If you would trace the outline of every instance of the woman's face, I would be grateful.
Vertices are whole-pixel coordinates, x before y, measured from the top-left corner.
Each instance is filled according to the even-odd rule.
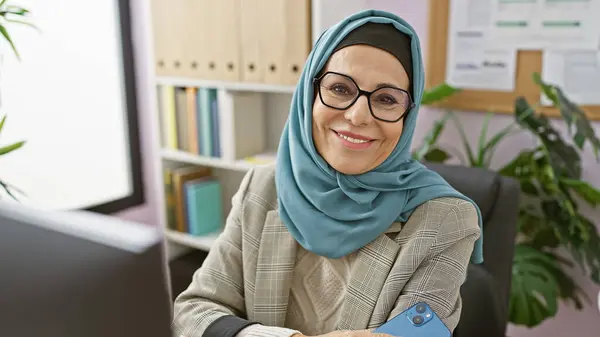
[[[354,104],[345,110],[339,110],[327,106],[316,96],[313,105],[313,140],[317,150],[324,159],[336,170],[345,174],[359,174],[372,170],[384,161],[391,153],[397,145],[403,130],[403,120],[392,123],[375,119],[370,112],[367,97],[362,94]],[[383,50],[367,45],[352,45],[344,48],[336,52],[330,57],[323,73],[330,71],[343,74],[352,78],[361,90],[372,91],[383,85],[391,85],[401,89],[407,90],[409,86],[408,76],[401,63],[391,54]],[[316,95],[320,95],[318,89]]]

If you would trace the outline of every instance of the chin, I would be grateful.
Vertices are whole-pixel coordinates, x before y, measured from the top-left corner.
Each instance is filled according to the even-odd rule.
[[[368,172],[370,169],[370,167],[358,163],[364,163],[364,160],[355,160],[348,159],[336,160],[329,160],[325,159],[331,167],[337,171],[343,174],[350,175],[356,175]]]

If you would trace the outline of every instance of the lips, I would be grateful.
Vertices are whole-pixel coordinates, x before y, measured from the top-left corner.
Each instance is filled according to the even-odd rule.
[[[372,138],[357,134],[345,131],[340,131],[334,130],[337,134],[342,136],[356,140],[363,141],[373,141],[374,139]]]
[[[345,148],[353,150],[364,150],[369,148],[374,143],[374,139],[364,136],[348,132],[342,131],[338,132],[333,130],[332,131],[336,136],[336,137]]]

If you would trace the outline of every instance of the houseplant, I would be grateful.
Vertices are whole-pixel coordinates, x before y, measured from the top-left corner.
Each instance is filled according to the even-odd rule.
[[[8,45],[17,58],[21,59],[13,40],[10,35],[8,27],[11,25],[27,25],[35,28],[30,22],[26,21],[29,12],[27,9],[17,6],[8,4],[6,0],[0,0],[0,63],[4,52],[4,46]],[[15,143],[4,146],[0,146],[0,156],[4,156],[22,147],[25,143],[23,140]],[[0,186],[8,195],[14,199],[16,199],[14,192],[22,192],[2,179],[0,179]],[[4,115],[0,121],[0,135],[1,133],[6,121],[6,115]]]
[[[436,122],[423,143],[413,153],[414,159],[438,162],[445,162],[453,156],[448,149],[438,145],[437,141],[447,122],[452,121],[460,132],[466,157],[465,165],[495,170],[502,175],[514,178],[520,183],[522,194],[518,227],[518,234],[514,259],[510,303],[510,322],[531,327],[556,314],[559,301],[571,302],[576,308],[581,309],[584,301],[592,302],[568,273],[574,262],[596,283],[600,283],[600,237],[593,222],[581,213],[578,202],[586,202],[594,207],[600,203],[600,191],[581,179],[581,152],[588,141],[597,160],[599,159],[600,143],[583,111],[567,97],[560,87],[544,83],[538,73],[533,73],[533,80],[541,89],[544,94],[560,112],[561,117],[568,127],[567,142],[551,124],[546,116],[536,112],[537,104],[531,106],[523,96],[515,100],[514,107],[515,121],[492,136],[488,138],[488,128],[492,113],[486,115],[476,146],[469,143],[462,127],[454,113],[449,112]],[[537,141],[535,147],[522,149],[518,155],[503,166],[497,169],[490,167],[491,159],[499,143],[516,132],[527,132]],[[561,256],[565,251],[569,258]]]

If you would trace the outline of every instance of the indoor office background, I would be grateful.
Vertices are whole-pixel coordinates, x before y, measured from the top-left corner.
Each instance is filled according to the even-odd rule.
[[[497,40],[497,48],[477,49],[459,33],[473,17],[483,22],[490,9],[483,3],[510,6],[510,2],[497,1],[439,0],[292,0],[234,0],[202,1],[130,0],[137,116],[129,116],[123,108],[128,99],[122,75],[105,70],[129,62],[120,56],[119,22],[107,22],[118,8],[116,0],[107,5],[94,2],[81,6],[77,0],[41,1],[7,1],[32,10],[30,19],[40,31],[24,26],[8,27],[21,59],[17,59],[5,39],[0,44],[0,115],[7,116],[0,140],[1,147],[25,140],[24,146],[0,157],[0,180],[18,187],[25,195],[17,193],[22,201],[54,209],[88,209],[164,228],[175,291],[186,282],[218,234],[230,207],[230,200],[244,174],[251,166],[272,162],[297,78],[311,46],[322,31],[348,14],[364,9],[382,9],[400,15],[418,31],[425,57],[427,89],[450,82],[461,91],[421,107],[413,144],[415,154],[428,154],[423,160],[438,161],[445,158],[445,165],[484,166],[495,172],[548,137],[534,128],[515,129],[480,160],[478,152],[484,128],[488,141],[515,122],[515,101],[523,95],[534,108],[550,116],[550,124],[581,158],[581,181],[594,188],[587,189],[576,184],[578,213],[600,229],[600,210],[589,205],[600,202],[600,162],[591,140],[587,140],[580,151],[576,144],[585,136],[600,138],[600,24],[589,21],[579,6],[600,10],[600,1],[592,0],[574,3],[553,1],[554,5],[572,9],[570,20],[582,19],[581,41],[564,35],[529,48],[524,38],[518,48],[508,49],[510,37]],[[528,316],[533,308],[521,300],[540,297],[536,290],[522,291],[522,286],[542,287],[540,279],[524,286],[525,278],[513,275],[511,318],[522,322],[509,322],[507,337],[569,336],[594,337],[600,330],[600,282],[576,265],[560,267],[581,289],[582,308],[577,309],[571,300],[560,300],[556,315],[539,320]],[[577,116],[575,108],[565,112],[548,104],[534,105],[542,94],[533,77],[534,73],[564,89],[567,98],[580,105],[590,122],[588,130],[579,117],[570,128],[565,116]],[[476,76],[448,70],[450,65],[486,57],[498,59],[502,67]],[[446,123],[435,144],[424,147],[441,120]],[[558,149],[555,160],[570,164],[577,160]],[[555,251],[571,260],[573,256],[562,245]],[[186,213],[182,204],[198,206],[196,212]],[[560,43],[572,45],[561,51],[554,50]],[[519,227],[519,235],[529,235],[526,228]],[[600,262],[600,250],[596,248],[594,260]],[[580,137],[575,137],[577,126],[582,130]],[[265,22],[264,14],[276,18]],[[589,40],[595,38],[596,44],[590,48]],[[512,271],[528,266],[523,262]],[[502,7],[508,17],[510,8]],[[529,186],[521,184],[524,194]]]

